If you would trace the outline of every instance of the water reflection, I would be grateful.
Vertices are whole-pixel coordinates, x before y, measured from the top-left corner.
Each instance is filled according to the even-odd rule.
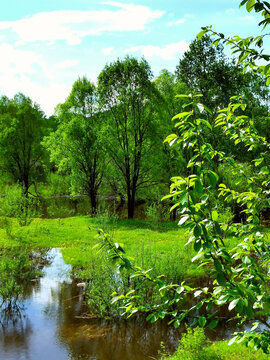
[[[28,284],[24,304],[24,310],[7,318],[1,315],[0,336],[0,359],[11,360],[19,359],[36,360],[50,359],[65,360],[69,359],[76,360],[83,359],[110,360],[119,359],[142,360],[156,357],[160,342],[164,339],[169,349],[173,350],[176,346],[179,333],[174,331],[165,324],[148,324],[144,325],[138,320],[116,323],[88,317],[84,303],[82,291],[70,279],[67,274],[71,268],[63,262],[60,250],[53,249],[49,254],[54,256],[51,264],[44,267],[44,276]]]
[[[54,255],[51,264],[44,267],[44,276],[28,285],[27,296],[24,302],[25,311],[5,320],[3,314],[0,326],[0,359],[11,360],[46,360],[50,359],[65,360],[142,360],[157,359],[160,342],[164,341],[167,350],[171,353],[175,350],[183,328],[176,330],[165,322],[152,324],[143,322],[139,319],[134,319],[130,321],[112,322],[89,317],[84,304],[82,290],[75,285],[67,275],[71,268],[63,262],[60,250],[50,250],[49,255]],[[224,326],[224,333],[219,328],[219,333],[223,339],[226,335],[228,328]],[[217,332],[207,334],[213,338],[217,338]]]

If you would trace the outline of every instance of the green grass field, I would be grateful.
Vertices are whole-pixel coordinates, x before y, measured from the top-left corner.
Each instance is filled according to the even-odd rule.
[[[191,245],[185,246],[189,235],[175,223],[171,222],[158,223],[154,221],[130,220],[109,219],[105,217],[94,218],[78,216],[69,218],[59,219],[47,219],[35,218],[30,225],[22,227],[18,225],[16,219],[8,219],[9,224],[7,229],[4,218],[0,218],[0,247],[26,246],[42,248],[50,248],[54,247],[61,248],[65,261],[75,266],[87,267],[93,257],[98,257],[97,250],[93,249],[96,242],[97,229],[101,228],[106,232],[110,234],[115,242],[122,243],[128,255],[133,257],[135,264],[146,269],[152,267],[157,274],[163,274],[168,277],[171,281],[175,280],[180,281],[190,278],[196,278],[204,275],[204,270],[195,264],[191,263],[191,259],[195,254]],[[229,246],[233,246],[237,243],[235,239],[227,239]]]
[[[185,275],[195,276],[203,274],[202,270],[198,270],[196,265],[191,265],[190,260],[194,253],[191,246],[185,246],[188,235],[174,223],[157,223],[153,221],[127,220],[117,220],[102,218],[78,217],[61,219],[42,219],[38,218],[34,219],[30,225],[24,227],[20,227],[15,219],[10,219],[10,235],[8,236],[5,228],[2,224],[0,231],[0,247],[26,246],[42,248],[43,247],[48,248],[55,247],[62,248],[63,255],[66,262],[76,266],[87,266],[93,256],[99,256],[93,247],[96,243],[95,237],[97,233],[97,229],[101,228],[110,233],[114,241],[123,244],[127,253],[134,258],[134,263],[143,267],[153,267],[159,273],[166,272],[169,276],[177,273],[181,278]]]

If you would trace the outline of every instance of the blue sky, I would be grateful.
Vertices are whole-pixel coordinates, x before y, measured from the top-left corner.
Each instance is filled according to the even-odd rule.
[[[247,36],[259,34],[258,17],[247,13],[244,8],[239,9],[239,0],[132,0],[128,1],[70,0],[11,0],[0,2],[0,93],[11,97],[17,92],[23,92],[39,104],[47,116],[52,114],[56,105],[64,101],[69,94],[73,83],[80,76],[86,75],[91,81],[96,81],[98,75],[105,65],[128,54],[139,58],[144,55],[150,65],[156,77],[163,68],[174,71],[179,59],[188,48],[189,44],[200,30],[201,26],[212,25],[217,30],[229,35]]]

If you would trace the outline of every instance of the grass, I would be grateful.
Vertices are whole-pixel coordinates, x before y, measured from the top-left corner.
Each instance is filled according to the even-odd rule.
[[[62,249],[64,260],[68,263],[80,267],[86,267],[90,263],[92,258],[98,256],[93,247],[96,243],[95,237],[97,233],[97,229],[101,228],[112,235],[114,241],[123,244],[128,254],[134,258],[134,263],[146,269],[153,268],[155,273],[165,275],[169,281],[182,281],[188,278],[197,278],[204,275],[204,270],[190,261],[195,254],[191,246],[184,246],[188,238],[187,233],[173,222],[159,223],[154,221],[110,219],[105,216],[100,216],[96,218],[92,218],[85,216],[79,216],[70,218],[58,219],[47,219],[35,218],[30,225],[22,227],[17,223],[16,219],[9,219],[9,235],[5,228],[5,221],[0,219],[0,228],[0,248],[19,246],[25,245],[30,247],[47,248],[57,247]],[[236,245],[236,240],[227,239],[231,246]]]
[[[93,256],[98,256],[93,248],[96,243],[95,237],[97,233],[97,228],[103,228],[112,235],[115,242],[123,243],[128,255],[133,257],[136,264],[145,268],[153,267],[157,273],[167,273],[171,279],[176,274],[182,278],[185,276],[198,276],[203,274],[203,271],[190,263],[190,259],[195,254],[190,246],[186,247],[184,245],[187,240],[188,235],[173,222],[165,223],[157,223],[153,221],[129,220],[117,220],[104,218],[76,217],[62,219],[45,219],[35,218],[30,225],[24,227],[20,227],[15,219],[11,219],[11,234],[9,237],[3,225],[0,231],[0,248],[25,245],[33,247],[46,248],[56,247],[61,248],[65,261],[75,266],[87,266]]]

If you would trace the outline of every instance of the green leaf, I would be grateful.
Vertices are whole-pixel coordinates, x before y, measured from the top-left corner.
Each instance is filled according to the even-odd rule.
[[[195,190],[198,194],[202,194],[203,193],[203,189],[204,189],[202,181],[198,178],[195,183]]]
[[[235,300],[231,301],[228,307],[229,311],[233,310],[235,308],[238,303],[240,299],[239,298],[237,299],[233,299]]]
[[[195,241],[194,244],[194,249],[197,253],[201,248],[201,241]]]
[[[217,275],[217,281],[219,285],[224,285],[226,281],[226,279],[223,273],[224,272],[219,272]]]
[[[248,0],[246,4],[246,8],[248,12],[251,12],[252,8],[253,9],[255,2],[255,0]]]
[[[211,130],[212,130],[212,127],[209,122],[204,119],[201,119],[201,122],[205,125]]]
[[[198,321],[199,325],[202,327],[204,327],[205,326],[207,321],[205,317],[203,316],[199,316]]]
[[[188,95],[182,94],[178,94],[180,95],[176,95],[175,97],[184,98],[190,98],[190,96]]]
[[[207,31],[205,28],[204,30],[200,31],[197,35],[197,39],[200,40],[204,35]]]
[[[180,196],[179,198],[179,202],[183,205],[188,201],[188,192],[184,191],[183,192]]]
[[[182,285],[180,288],[179,286],[176,290],[177,293],[180,294],[183,292],[184,292],[185,289]]]
[[[217,211],[213,211],[212,214],[212,219],[215,221],[219,220],[218,219],[218,215]]]
[[[202,257],[204,254],[202,251],[201,253],[200,253],[193,257],[191,261],[193,262],[198,259]]]
[[[214,259],[214,266],[216,270],[218,273],[221,272],[222,272],[222,266],[220,262],[216,259]]]
[[[228,343],[228,346],[232,345],[238,338],[238,336],[234,336]]]
[[[219,321],[219,319],[215,319],[211,321],[209,325],[210,330],[211,329],[214,329],[217,325]]]
[[[178,225],[182,225],[188,220],[190,216],[188,215],[184,216],[183,216],[178,223]]]
[[[193,230],[193,233],[196,238],[198,238],[201,234],[201,228],[199,224],[196,224]]]
[[[215,172],[211,171],[210,170],[207,174],[207,176],[212,187],[215,187],[217,184],[219,178],[217,174]]]

